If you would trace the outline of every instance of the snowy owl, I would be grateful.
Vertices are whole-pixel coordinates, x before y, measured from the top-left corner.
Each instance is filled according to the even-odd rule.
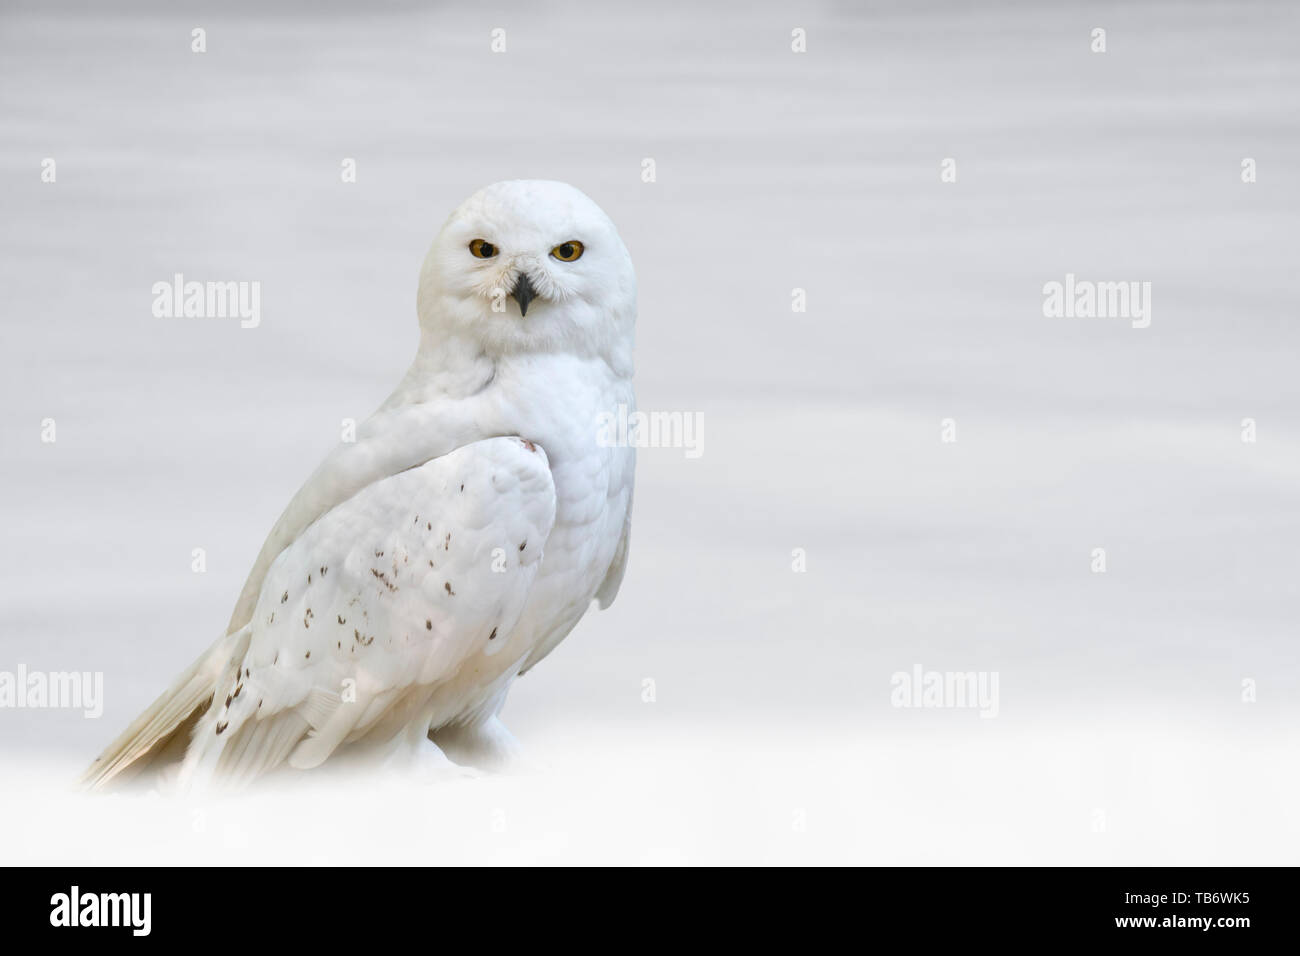
[[[557,181],[510,181],[488,186],[465,201],[444,224],[423,263],[417,296],[420,342],[413,363],[391,397],[321,464],[291,501],[271,531],[242,590],[226,632],[92,764],[84,780],[94,788],[147,767],[174,769],[182,789],[218,781],[240,785],[278,767],[313,768],[335,755],[366,754],[390,766],[448,765],[444,750],[483,766],[511,756],[516,744],[497,716],[512,682],[557,647],[595,600],[603,609],[615,598],[627,565],[635,450],[599,438],[598,417],[621,406],[633,408],[634,272],[628,252],[609,217],[581,191]]]

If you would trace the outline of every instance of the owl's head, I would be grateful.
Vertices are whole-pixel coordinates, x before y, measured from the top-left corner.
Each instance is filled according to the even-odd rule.
[[[418,313],[426,338],[467,338],[492,355],[555,351],[607,356],[630,351],[635,317],[635,277],[630,257],[612,222],[596,204],[576,188],[554,181],[517,180],[493,184],[472,195],[451,215],[432,244],[419,278]]]

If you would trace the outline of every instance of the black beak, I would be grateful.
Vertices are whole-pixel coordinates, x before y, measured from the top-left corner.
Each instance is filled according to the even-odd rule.
[[[536,293],[527,275],[520,274],[511,293],[511,297],[516,300],[520,308],[521,316],[526,316],[527,309],[530,302],[536,297]]]

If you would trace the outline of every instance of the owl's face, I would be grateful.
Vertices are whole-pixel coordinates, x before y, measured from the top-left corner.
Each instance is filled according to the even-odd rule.
[[[434,242],[421,273],[419,304],[421,324],[428,333],[469,337],[491,354],[562,350],[598,354],[630,344],[635,312],[635,279],[629,255],[610,219],[579,190],[562,183],[545,181],[511,181],[491,185],[472,196],[453,213]]]

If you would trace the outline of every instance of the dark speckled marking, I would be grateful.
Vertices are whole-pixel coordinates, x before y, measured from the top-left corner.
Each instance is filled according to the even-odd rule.
[[[498,628],[494,627],[491,632],[489,636],[489,640],[494,640],[497,635]]]
[[[446,591],[449,595],[454,596],[455,594],[450,583],[451,582],[445,582],[444,585]]]
[[[288,592],[287,590],[282,594],[281,604],[286,603],[288,598]]]
[[[426,630],[431,630],[432,628],[432,623],[430,619],[426,619]]]

